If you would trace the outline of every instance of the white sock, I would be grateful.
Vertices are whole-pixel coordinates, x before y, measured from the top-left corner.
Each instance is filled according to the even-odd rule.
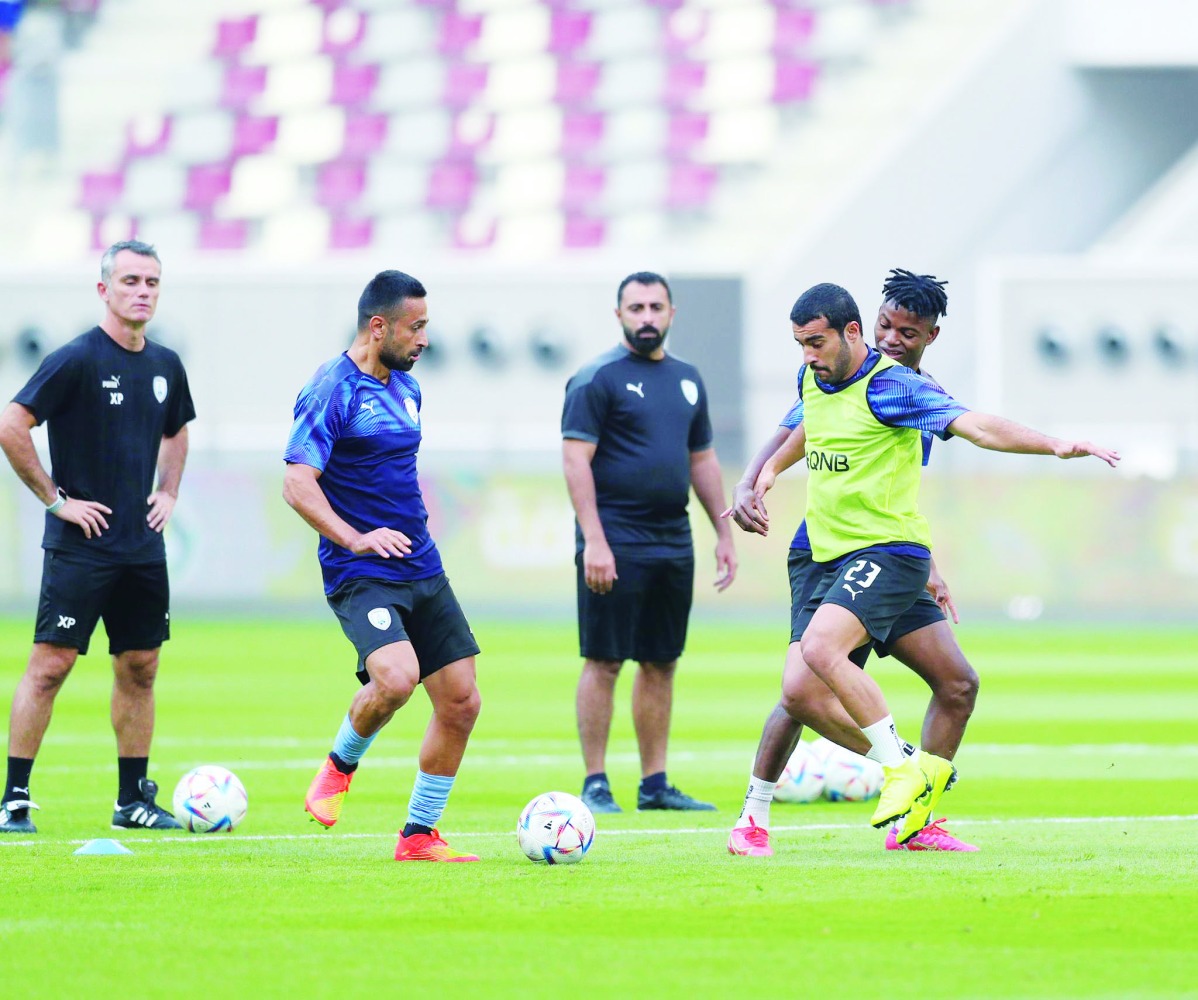
[[[901,740],[903,752],[906,757],[912,757],[918,752],[918,748],[909,742]],[[881,756],[879,752],[876,748],[872,748],[864,755],[869,759],[881,763]]]
[[[903,752],[903,741],[899,738],[893,718],[890,714],[862,730],[871,743],[872,752],[876,752],[876,760],[884,766],[889,767],[901,766],[907,759]]]
[[[751,822],[760,827],[768,829],[770,818],[770,808],[773,792],[778,782],[765,781],[751,774],[746,795],[740,816],[733,828],[748,827]]]

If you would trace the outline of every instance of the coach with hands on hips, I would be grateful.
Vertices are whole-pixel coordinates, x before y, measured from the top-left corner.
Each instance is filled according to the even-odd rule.
[[[642,768],[637,809],[714,810],[676,789],[666,779],[666,757],[675,668],[684,646],[693,592],[694,557],[687,503],[692,485],[716,532],[717,589],[723,591],[735,577],[736,562],[730,526],[720,515],[724,507],[724,492],[702,379],[695,367],[666,353],[663,345],[675,313],[667,280],[653,272],[636,272],[619,284],[615,314],[623,329],[624,341],[579,370],[567,384],[562,420],[564,474],[577,519],[576,554],[580,649],[585,661],[577,692],[577,716],[586,772],[581,799],[595,812],[618,812],[605,771],[605,757],[612,716],[615,682],[625,659],[639,662],[631,702]]]
[[[6,782],[0,804],[0,832],[34,834],[29,784],[34,760],[50,720],[55,696],[81,653],[86,653],[95,624],[103,617],[113,660],[112,724],[117,737],[119,788],[112,824],[113,828],[179,829],[170,813],[156,804],[157,785],[146,776],[154,722],[154,687],[161,643],[169,637],[169,591],[163,530],[173,511],[188,450],[187,424],[195,415],[184,368],[176,352],[146,339],[145,328],[157,310],[161,265],[154,247],[136,240],[112,245],[102,257],[98,293],[106,308],[100,324],[49,355],[0,416],[0,446],[19,477],[45,505],[44,565],[32,653],[12,701]],[[47,474],[33,445],[31,428],[47,423],[52,472]]]

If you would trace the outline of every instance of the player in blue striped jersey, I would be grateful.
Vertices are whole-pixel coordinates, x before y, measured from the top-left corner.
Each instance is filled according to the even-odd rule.
[[[308,790],[304,807],[316,821],[329,828],[338,820],[356,765],[380,730],[422,683],[434,709],[419,753],[419,768],[395,854],[396,860],[475,861],[477,857],[452,851],[435,828],[445,806],[480,707],[474,659],[480,650],[449,584],[427,525],[427,514],[417,477],[416,459],[421,440],[421,390],[410,372],[428,343],[426,291],[419,281],[398,271],[382,271],[369,282],[358,303],[358,333],[350,349],[322,366],[299,394],[287,447],[284,498],[320,535],[318,551],[326,597],[357,654],[357,676],[361,683],[327,757]]]

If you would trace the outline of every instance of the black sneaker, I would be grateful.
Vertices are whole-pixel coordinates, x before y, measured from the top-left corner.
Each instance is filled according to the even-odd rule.
[[[592,813],[622,813],[622,809],[614,800],[608,783],[604,781],[592,781],[584,785],[580,798]]]
[[[682,792],[671,784],[664,788],[648,794],[643,792],[638,792],[638,811],[657,810],[716,811],[716,805],[699,801]]]
[[[11,800],[0,805],[0,833],[32,834],[37,832],[36,826],[29,817],[30,810],[40,808],[30,800]]]
[[[112,822],[112,829],[183,829],[171,813],[156,804],[155,800],[158,790],[157,784],[149,778],[140,778],[137,786],[143,798],[124,805],[116,804]]]

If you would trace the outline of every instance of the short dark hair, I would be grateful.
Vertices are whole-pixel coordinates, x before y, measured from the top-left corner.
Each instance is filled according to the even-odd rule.
[[[638,283],[646,286],[650,285],[659,284],[665,288],[667,295],[667,300],[672,306],[672,295],[670,287],[666,279],[658,273],[646,271],[639,271],[629,275],[622,280],[617,291],[617,308],[622,303],[622,294],[627,285],[631,283]]]
[[[395,270],[386,270],[376,274],[366,286],[358,301],[358,328],[363,329],[368,325],[371,317],[376,315],[389,316],[408,298],[424,298],[428,293],[419,280],[403,272]]]
[[[821,317],[825,319],[830,327],[842,334],[848,323],[853,321],[862,326],[859,309],[849,292],[841,286],[829,283],[821,283],[806,290],[796,301],[790,313],[791,322],[798,326],[803,326]]]
[[[918,275],[909,271],[895,268],[890,270],[890,277],[884,282],[883,293],[887,302],[891,302],[923,319],[929,319],[934,323],[939,317],[947,314],[947,295],[943,287],[949,282],[937,279],[932,275]]]

